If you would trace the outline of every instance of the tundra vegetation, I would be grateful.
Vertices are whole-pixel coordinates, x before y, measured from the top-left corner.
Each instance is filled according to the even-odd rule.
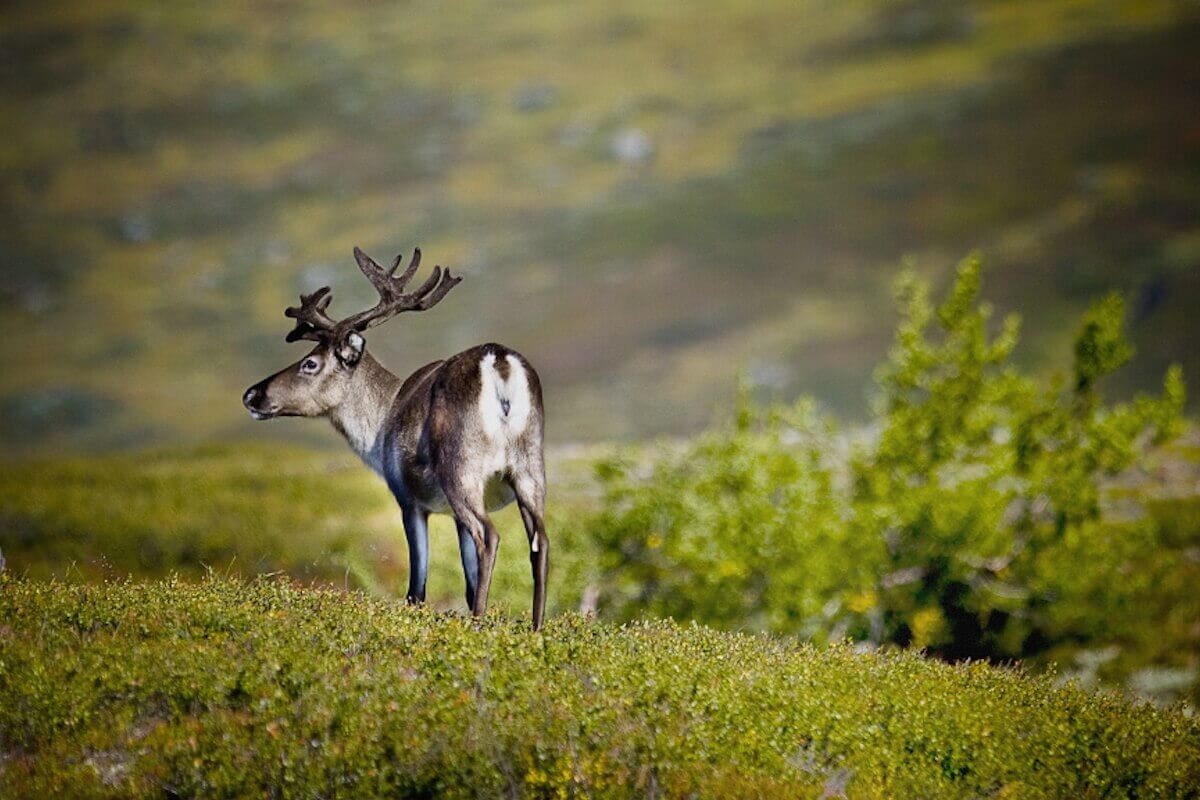
[[[2,473],[3,546],[11,568],[0,587],[0,783],[18,795],[367,795],[812,796],[1189,796],[1200,780],[1200,726],[1196,724],[1197,498],[1169,495],[1168,467],[1194,477],[1195,452],[1179,442],[1185,389],[1178,369],[1168,370],[1160,393],[1114,404],[1102,399],[1102,379],[1130,358],[1119,296],[1104,297],[1083,318],[1070,373],[1045,383],[1012,365],[1017,320],[993,323],[980,296],[980,263],[971,258],[939,304],[911,273],[898,282],[902,318],[891,354],[878,371],[879,399],[871,428],[848,437],[811,401],[780,404],[741,393],[733,417],[693,440],[558,461],[562,493],[551,513],[558,540],[547,631],[539,638],[503,606],[476,630],[460,612],[461,581],[452,524],[434,522],[429,609],[406,608],[403,541],[390,496],[349,459],[293,450],[265,446],[7,465]],[[494,582],[497,598],[524,609],[529,581],[520,519],[500,514],[505,541]],[[598,604],[599,622],[574,614],[581,600]],[[1113,689],[1122,687],[1167,705],[1162,709]],[[128,574],[169,579],[145,583],[121,581]],[[1021,670],[986,663],[1019,661]]]
[[[654,614],[826,640],[853,639],[921,648],[945,658],[1026,659],[1094,667],[1097,656],[1107,673],[1154,667],[1168,692],[1187,688],[1195,701],[1200,604],[1190,587],[1200,576],[1196,555],[1196,498],[1152,499],[1163,448],[1183,429],[1184,383],[1179,368],[1167,370],[1161,393],[1114,404],[1103,402],[1101,383],[1133,355],[1123,333],[1124,307],[1119,295],[1106,296],[1083,316],[1070,373],[1039,382],[1012,364],[1019,323],[1015,315],[989,327],[989,307],[979,301],[981,273],[977,258],[964,260],[944,301],[934,306],[925,283],[906,273],[897,286],[902,317],[890,355],[877,371],[878,401],[869,431],[847,442],[835,437],[835,423],[805,399],[795,404],[759,403],[743,392],[732,419],[642,471],[635,460],[617,457],[600,463],[601,510],[588,518],[586,536],[601,550],[601,610],[616,620]]]
[[[338,591],[296,588],[279,580],[70,584],[0,578],[0,726],[4,739],[0,794],[12,797],[499,797],[882,797],[1188,797],[1200,786],[1200,724],[1178,713],[978,663],[954,666],[902,652],[858,652],[846,646],[819,649],[787,639],[731,633],[663,621],[614,626],[571,615],[552,617],[541,635],[494,614],[478,627],[466,618]]]
[[[11,345],[0,373],[0,550],[0,796],[447,794],[789,796],[1195,796],[1200,654],[1200,438],[1180,425],[1181,375],[1200,372],[1200,177],[1200,15],[1182,0],[915,0],[707,2],[312,4],[287,10],[239,2],[73,4],[14,2],[0,35],[0,332]],[[277,299],[330,282],[347,303],[368,298],[337,266],[354,243],[407,247],[413,236],[471,278],[458,310],[370,344],[385,363],[411,367],[496,336],[531,356],[546,382],[549,443],[703,434],[655,443],[550,449],[548,527],[555,537],[547,633],[536,639],[516,620],[530,589],[523,531],[515,509],[498,516],[503,542],[491,594],[498,608],[474,631],[463,618],[454,526],[434,517],[428,610],[404,607],[405,549],[393,498],[318,426],[269,427],[255,444],[236,400],[247,380],[282,362]],[[978,307],[975,266],[941,304],[911,277],[902,284],[903,325],[866,409],[869,370],[890,341],[889,280],[902,252],[940,289],[971,246],[989,255],[989,295],[1000,312],[1023,311],[1023,338]],[[1134,361],[1120,331],[1121,301],[1087,302],[1113,288],[1125,292]],[[918,655],[1020,662],[1033,675]],[[748,385],[713,422],[713,397],[726,397],[740,368]],[[599,623],[569,615],[582,604],[598,608]]]

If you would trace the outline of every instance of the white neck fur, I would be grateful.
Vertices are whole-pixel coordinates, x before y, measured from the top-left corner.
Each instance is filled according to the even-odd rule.
[[[378,474],[383,475],[383,461],[382,456],[384,427],[401,384],[400,380],[368,354],[364,352],[355,372],[345,400],[330,412],[329,416],[332,424],[345,438],[351,447],[368,466]]]

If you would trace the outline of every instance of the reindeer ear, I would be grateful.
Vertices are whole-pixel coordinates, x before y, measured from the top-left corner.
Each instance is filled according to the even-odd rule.
[[[358,363],[365,349],[365,341],[362,335],[356,331],[349,331],[338,344],[335,352],[339,361],[348,366],[353,366]]]

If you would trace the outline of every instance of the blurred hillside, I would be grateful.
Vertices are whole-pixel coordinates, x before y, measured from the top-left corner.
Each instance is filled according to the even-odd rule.
[[[887,288],[904,255],[940,282],[963,251],[977,246],[989,257],[991,296],[1028,316],[1021,358],[1035,366],[1067,352],[1075,318],[1090,298],[1113,286],[1129,292],[1139,356],[1124,389],[1156,382],[1171,360],[1200,375],[1200,316],[1191,312],[1200,298],[1200,20],[1191,2],[807,1],[746,3],[719,1],[696,4],[591,3],[310,4],[8,3],[0,30],[0,325],[8,343],[0,384],[0,437],[9,450],[91,449],[250,435],[329,440],[322,426],[252,425],[239,406],[243,388],[303,352],[283,343],[283,310],[300,291],[333,284],[335,313],[351,312],[372,299],[349,254],[356,243],[381,260],[419,243],[429,263],[450,264],[468,277],[447,304],[374,331],[369,346],[399,372],[480,341],[497,339],[524,351],[543,373],[553,440],[612,438],[689,430],[708,419],[739,371],[770,392],[810,392],[849,415],[863,409],[870,373],[895,323]]]

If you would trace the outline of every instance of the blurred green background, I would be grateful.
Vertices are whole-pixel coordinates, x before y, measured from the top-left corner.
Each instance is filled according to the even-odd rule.
[[[811,0],[653,3],[5,3],[0,28],[0,322],[7,346],[0,375],[0,547],[14,573],[74,579],[268,572],[402,595],[407,562],[395,504],[324,423],[252,423],[239,403],[243,388],[300,356],[281,311],[301,292],[332,284],[339,317],[374,300],[349,255],[355,244],[382,260],[414,247],[467,277],[445,304],[370,332],[369,347],[399,373],[482,341],[498,340],[523,352],[540,371],[547,399],[555,610],[596,604],[613,618],[668,612],[724,626],[955,649],[946,627],[962,609],[942,585],[888,584],[941,558],[954,569],[1011,545],[1003,504],[1020,474],[1003,442],[988,444],[997,485],[966,493],[957,474],[930,489],[930,508],[950,497],[972,522],[964,527],[901,507],[931,437],[915,429],[898,466],[877,452],[860,473],[891,486],[880,501],[840,488],[856,441],[898,422],[869,408],[898,322],[891,286],[902,261],[941,293],[963,254],[976,249],[987,262],[986,301],[1025,320],[1010,366],[1042,382],[1066,373],[1081,316],[1096,298],[1119,289],[1137,358],[1104,382],[1110,399],[1159,388],[1169,363],[1200,376],[1200,5],[1176,1]],[[1061,525],[1046,536],[1101,541],[1105,573],[1069,548],[1029,562],[1020,602],[1058,614],[1025,638],[974,655],[1063,661],[1086,680],[1143,681],[1160,698],[1200,697],[1200,620],[1190,591],[1200,562],[1200,442],[1194,430],[1145,458],[1140,430],[1110,432],[1102,404],[1087,447],[1129,450],[1117,470],[1079,444],[1077,484],[1093,498],[1076,529]],[[729,552],[713,515],[658,517],[674,501],[727,508],[753,537],[762,520],[794,552],[812,526],[877,550],[895,513],[930,552],[878,553],[878,573],[848,576],[844,552],[831,545],[785,575],[775,553]],[[738,376],[766,417],[804,393],[844,423],[811,460],[776,428],[727,430]],[[511,508],[500,515],[506,541],[494,590],[500,604],[524,610],[530,589],[519,521]],[[436,522],[430,597],[440,607],[461,607],[461,578],[449,519]],[[1029,385],[1016,406],[981,397],[979,412],[1071,426],[1072,407]],[[817,491],[786,501],[740,480],[764,463],[779,469],[781,492]],[[969,613],[1025,614],[1014,599],[987,597]],[[684,564],[702,572],[696,583],[669,589]],[[1080,577],[1073,596],[1064,604],[1059,579]],[[1126,593],[1105,594],[1114,574],[1125,576]]]
[[[0,433],[7,451],[59,452],[255,436],[333,442],[321,425],[251,425],[239,405],[241,389],[299,355],[280,312],[301,291],[332,283],[335,313],[356,310],[372,297],[349,255],[356,243],[381,260],[420,244],[429,262],[452,265],[468,277],[449,304],[374,331],[369,343],[386,364],[409,369],[479,341],[500,340],[525,352],[544,375],[553,441],[596,441],[695,431],[727,397],[736,374],[786,397],[809,392],[851,417],[864,412],[871,372],[895,321],[887,289],[903,256],[941,284],[960,255],[977,247],[989,258],[992,301],[1027,317],[1023,363],[1039,367],[1069,343],[1073,321],[1089,299],[1111,287],[1129,292],[1139,359],[1121,385],[1149,385],[1174,360],[1198,374],[1200,219],[1200,20],[1194,2],[788,0],[784,2],[600,3],[7,3],[0,35],[0,327],[9,343],[0,378]]]

